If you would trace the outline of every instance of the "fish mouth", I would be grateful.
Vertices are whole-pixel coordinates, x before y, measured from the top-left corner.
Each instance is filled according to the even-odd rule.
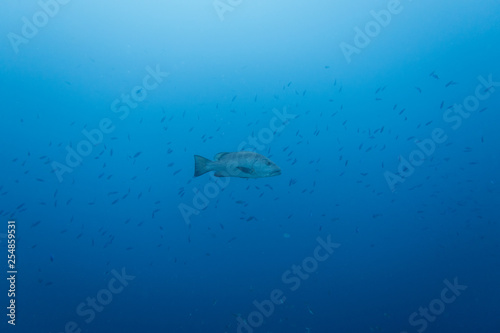
[[[276,170],[272,172],[271,172],[270,176],[274,176],[281,175],[281,170],[279,169],[277,170]]]

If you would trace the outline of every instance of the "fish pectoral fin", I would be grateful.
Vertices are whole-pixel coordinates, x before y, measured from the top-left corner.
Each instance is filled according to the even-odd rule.
[[[254,173],[254,169],[252,169],[244,167],[238,167],[236,168],[243,172],[248,174],[252,174]]]

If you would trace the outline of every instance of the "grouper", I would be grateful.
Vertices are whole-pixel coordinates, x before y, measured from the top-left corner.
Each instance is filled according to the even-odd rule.
[[[213,161],[198,155],[194,155],[195,163],[195,168],[194,177],[197,177],[211,171],[215,171],[214,176],[219,177],[261,178],[266,177],[276,176],[281,174],[281,169],[267,157],[254,152],[241,151],[239,152],[222,152],[215,155]]]

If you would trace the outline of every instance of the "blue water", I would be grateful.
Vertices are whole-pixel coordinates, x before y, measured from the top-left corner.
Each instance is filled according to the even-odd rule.
[[[500,3],[496,1],[284,1],[92,1],[45,0],[0,3],[0,124],[2,153],[0,186],[1,332],[409,332],[497,332],[500,328],[498,310],[500,267],[499,189],[500,97]],[[250,150],[267,157],[281,168],[280,176],[253,179],[213,177],[213,172],[194,178],[194,154],[212,159],[216,153]],[[8,273],[7,255],[14,253],[16,273]],[[8,239],[8,221],[15,221],[15,238]],[[15,240],[15,252],[8,253],[8,240]],[[6,309],[15,300],[15,310]]]

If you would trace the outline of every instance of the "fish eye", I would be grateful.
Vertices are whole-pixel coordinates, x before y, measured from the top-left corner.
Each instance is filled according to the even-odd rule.
[[[265,161],[266,165],[269,166],[272,164],[268,161]]]

